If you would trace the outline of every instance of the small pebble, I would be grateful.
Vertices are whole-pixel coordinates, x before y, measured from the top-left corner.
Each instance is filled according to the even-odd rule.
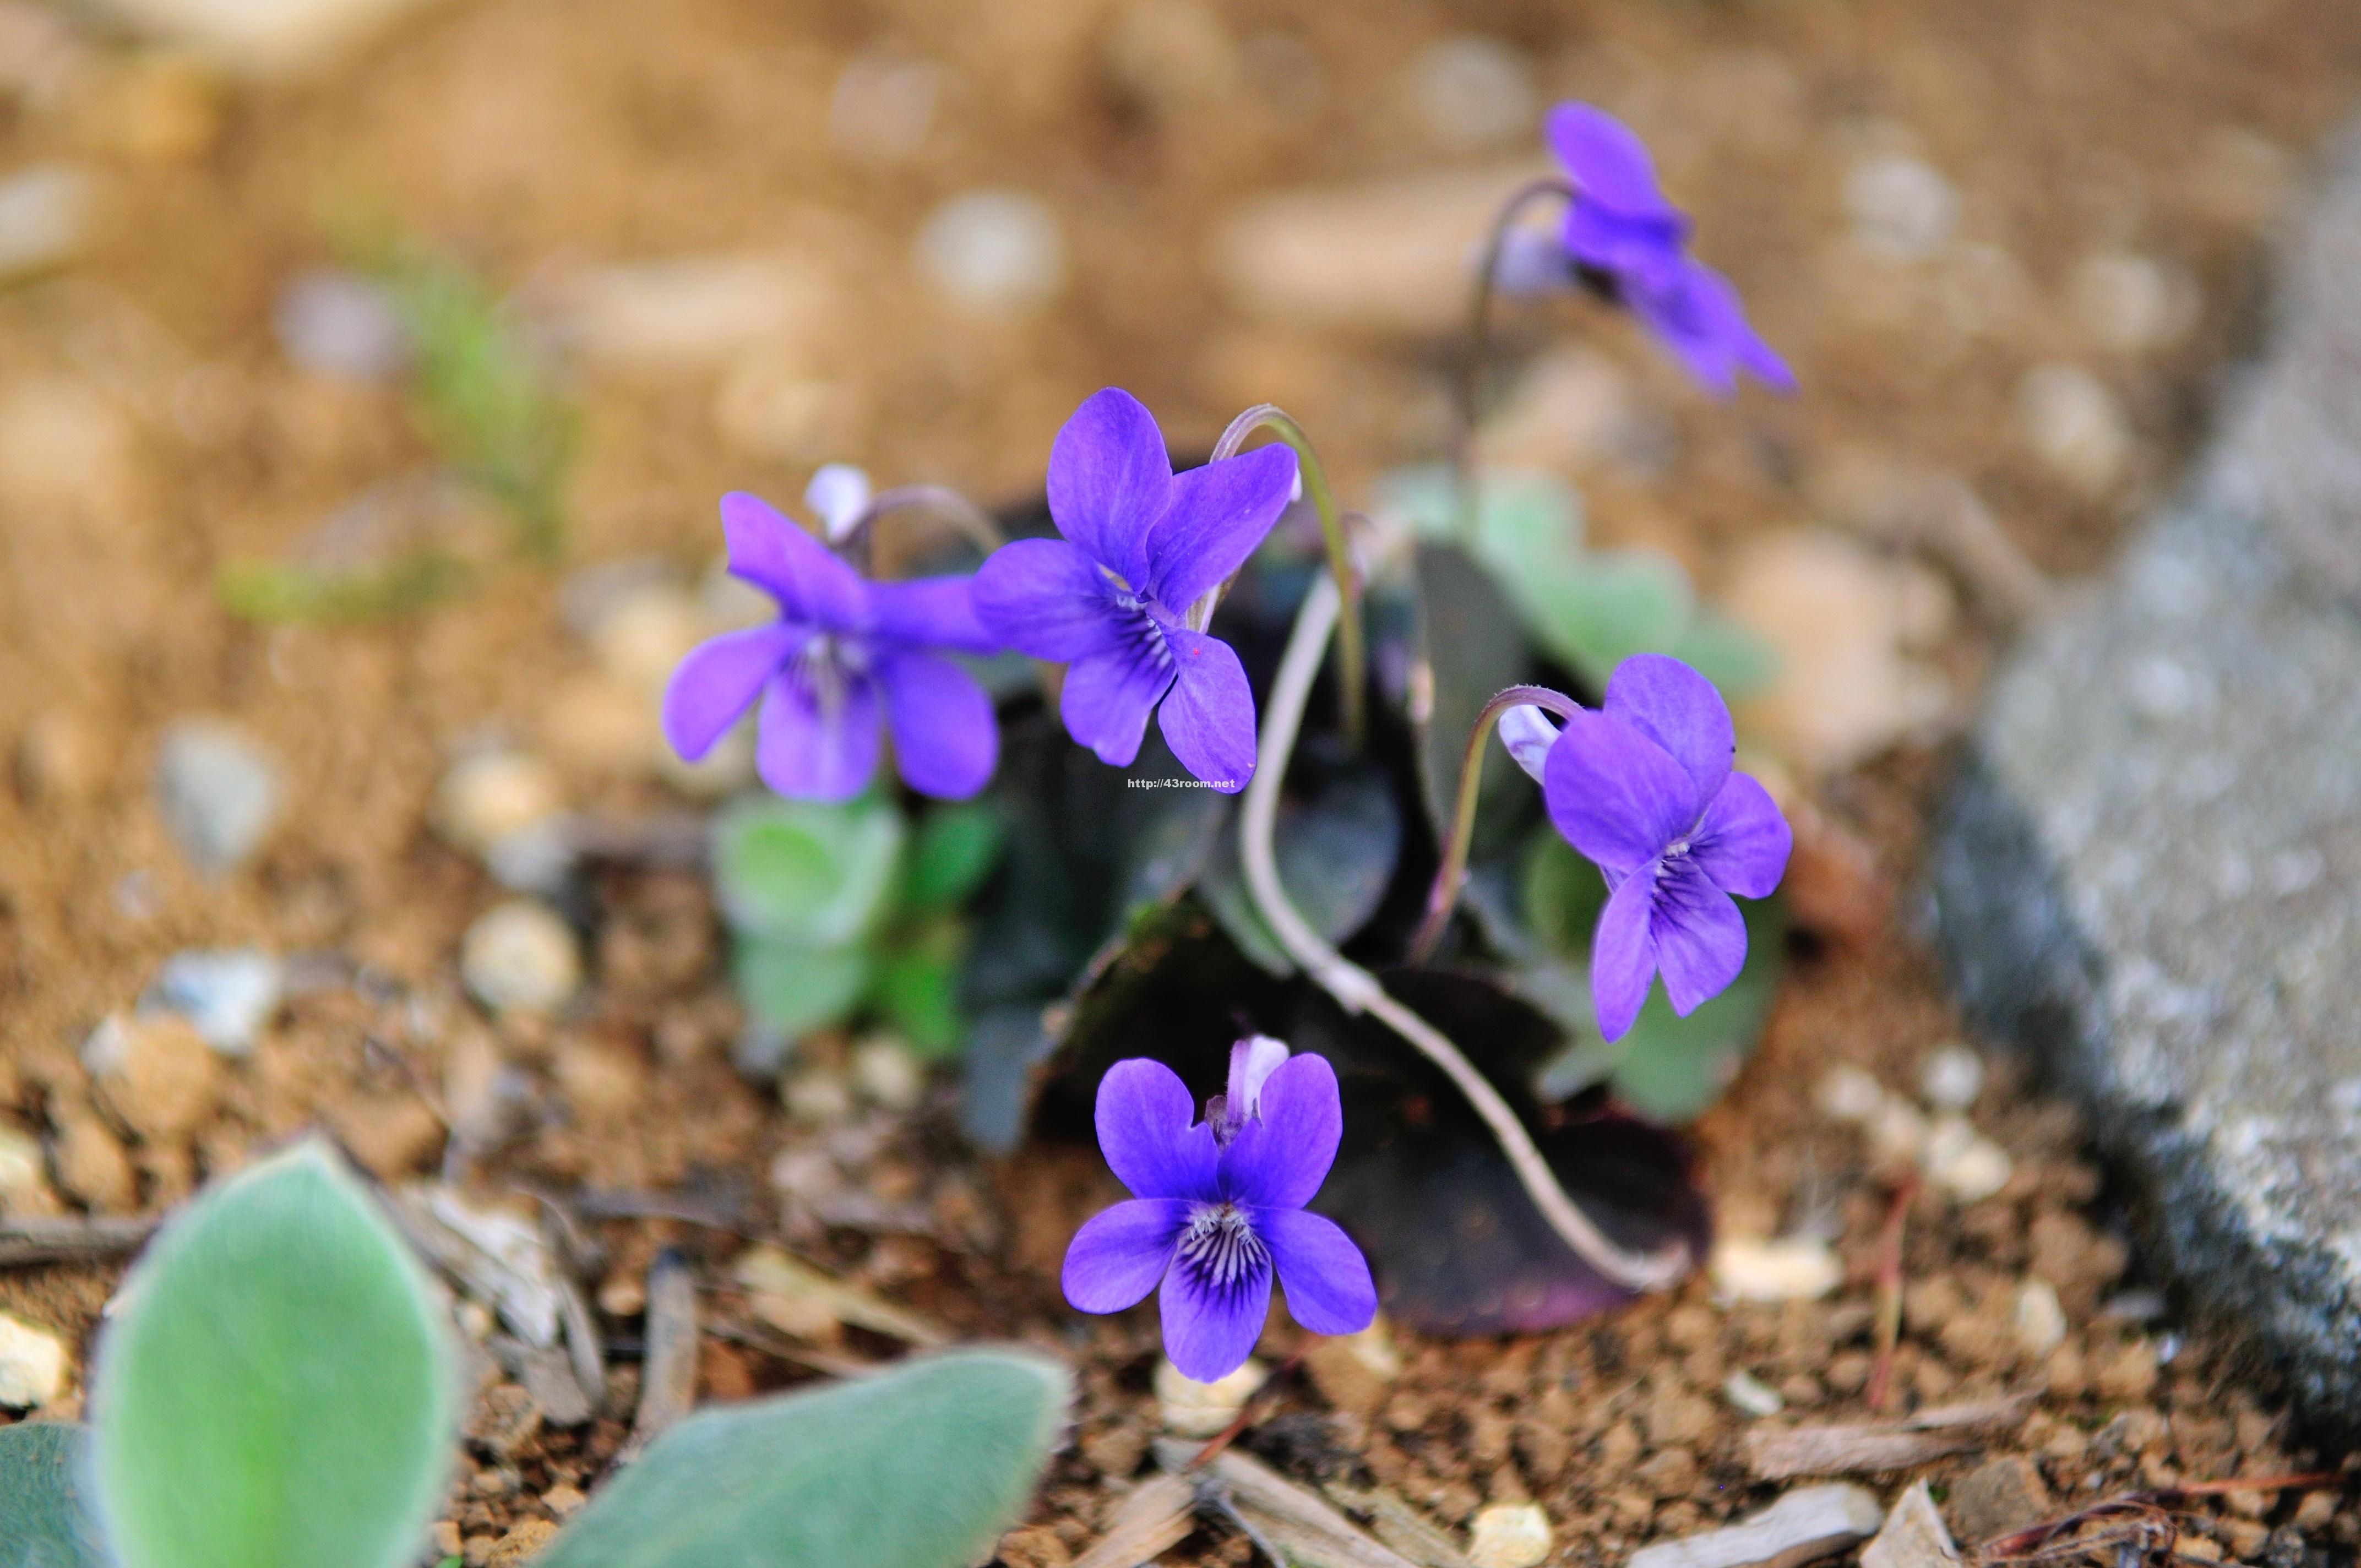
[[[67,1349],[59,1336],[0,1312],[0,1406],[16,1409],[38,1409],[54,1402],[64,1390],[68,1365]]]
[[[588,1500],[586,1495],[576,1486],[561,1484],[545,1492],[541,1500],[544,1507],[561,1520],[568,1518],[582,1508]]]
[[[1467,1560],[1473,1568],[1535,1568],[1548,1559],[1554,1541],[1546,1512],[1534,1503],[1498,1503],[1478,1510],[1470,1523]]]
[[[792,1118],[809,1124],[826,1126],[842,1122],[851,1115],[854,1106],[853,1093],[843,1074],[822,1069],[810,1069],[782,1077],[780,1089],[782,1103]]]
[[[602,667],[613,678],[653,700],[659,700],[683,659],[712,632],[695,594],[687,588],[664,582],[643,584],[619,595],[598,618],[589,636]]]
[[[55,1129],[50,1146],[51,1159],[60,1188],[93,1212],[103,1213],[129,1212],[137,1204],[137,1184],[134,1170],[123,1146],[98,1115],[86,1109],[55,1113]]]
[[[168,1140],[186,1137],[211,1120],[220,1101],[222,1072],[219,1058],[187,1019],[170,1014],[117,1014],[104,1019],[85,1040],[80,1054],[99,1098],[120,1123],[144,1140]]]
[[[1731,1371],[1722,1385],[1723,1392],[1732,1405],[1748,1415],[1763,1418],[1777,1415],[1785,1408],[1785,1402],[1781,1394],[1744,1369]]]
[[[2166,347],[2186,335],[2196,317],[2195,286],[2186,277],[2147,256],[2107,251],[2086,258],[2076,269],[2071,286],[2074,308],[2095,339],[2104,346],[2132,353]]]
[[[863,1098],[889,1111],[906,1112],[915,1107],[926,1091],[926,1072],[906,1046],[893,1037],[872,1037],[855,1047],[851,1059],[852,1084]]]
[[[1402,1359],[1381,1316],[1364,1330],[1350,1335],[1315,1337],[1305,1352],[1305,1368],[1323,1397],[1337,1409],[1370,1413],[1385,1403],[1393,1382],[1401,1375]]]
[[[495,906],[473,922],[463,939],[460,965],[462,980],[470,992],[493,1012],[544,1014],[557,1010],[575,992],[582,980],[582,959],[575,933],[558,916],[538,902],[518,898]]]
[[[1921,1072],[1921,1094],[1930,1106],[1941,1112],[1965,1112],[1981,1094],[1985,1070],[1981,1056],[1971,1047],[1954,1043],[1940,1047],[1929,1056]]]
[[[30,167],[0,181],[0,277],[16,277],[56,267],[72,259],[82,249],[91,229],[95,196],[90,174],[60,164]]]
[[[168,1012],[186,1019],[209,1047],[230,1056],[243,1056],[250,1051],[259,1032],[276,1012],[285,995],[285,967],[276,956],[251,948],[222,950],[186,949],[169,958],[140,1000],[141,1012]]]
[[[1715,1288],[1722,1295],[1742,1300],[1773,1301],[1818,1299],[1837,1288],[1843,1277],[1842,1264],[1826,1242],[1816,1237],[1801,1235],[1772,1239],[1731,1235],[1719,1239],[1713,1248],[1709,1270]]]
[[[2027,1279],[2017,1288],[2014,1309],[2014,1326],[2018,1342],[2028,1356],[2037,1361],[2046,1357],[2063,1342],[2069,1330],[2066,1317],[2055,1287],[2043,1279]]]
[[[1868,1123],[1884,1104],[1888,1095],[1873,1076],[1858,1068],[1847,1066],[1833,1069],[1821,1079],[1815,1098],[1822,1112],[1835,1120],[1859,1124]]]
[[[1862,159],[1848,174],[1843,196],[1858,241],[1867,248],[1902,259],[1918,259],[1937,254],[1949,241],[1958,219],[1959,198],[1946,178],[1924,162],[1905,155],[1886,154]]]
[[[380,285],[352,272],[320,269],[299,275],[281,289],[272,311],[273,326],[282,352],[297,367],[311,373],[365,382],[383,381],[399,372],[409,356],[408,335],[390,296]]]
[[[0,1212],[38,1212],[47,1195],[46,1168],[40,1144],[33,1135],[0,1122]]]
[[[484,857],[513,836],[553,818],[565,808],[563,784],[553,769],[537,756],[517,750],[499,749],[473,752],[454,762],[438,784],[429,812],[429,824],[445,841],[467,853]]]
[[[2076,490],[2094,498],[2109,490],[2126,469],[2134,452],[2134,436],[2127,419],[2114,393],[2087,371],[2072,365],[2052,364],[2031,369],[2018,385],[2016,399],[2019,425],[2036,454],[2050,470]]]
[[[557,1525],[546,1520],[528,1519],[515,1525],[492,1548],[487,1558],[485,1568],[518,1568],[545,1548],[557,1534]]]
[[[1466,34],[1431,46],[1419,56],[1411,71],[1411,96],[1430,134],[1440,146],[1452,151],[1471,151],[1528,134],[1539,112],[1532,64],[1516,49],[1497,38]]]
[[[1976,1202],[1997,1194],[2006,1184],[2014,1169],[2007,1153],[1960,1116],[1948,1115],[1937,1119],[1928,1128],[1920,1162],[1929,1181],[1962,1202]]]
[[[1886,1096],[1866,1124],[1866,1135],[1872,1159],[1881,1166],[1905,1166],[1918,1162],[1923,1158],[1930,1135],[1927,1117],[1899,1095]]]
[[[167,828],[179,848],[198,869],[209,874],[221,874],[241,864],[258,848],[277,817],[281,791],[277,768],[268,754],[239,728],[219,719],[193,718],[176,721],[166,730],[159,755],[155,783],[158,802]]]
[[[1038,198],[1015,191],[981,191],[956,197],[937,208],[927,219],[918,236],[917,253],[921,270],[955,303],[987,314],[1025,313],[1047,305],[1061,292],[1066,280],[1065,242],[1057,218]]]
[[[1236,1370],[1214,1383],[1200,1383],[1184,1376],[1168,1359],[1159,1357],[1153,1377],[1153,1387],[1165,1430],[1185,1438],[1210,1438],[1225,1430],[1268,1376],[1268,1367],[1250,1357]]]

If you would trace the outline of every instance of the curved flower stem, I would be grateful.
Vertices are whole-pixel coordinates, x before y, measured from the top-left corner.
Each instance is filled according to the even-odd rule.
[[[1307,925],[1287,898],[1275,866],[1274,835],[1280,788],[1311,688],[1339,612],[1340,596],[1334,579],[1324,576],[1314,584],[1299,614],[1264,713],[1257,769],[1246,790],[1240,829],[1240,850],[1245,877],[1256,906],[1290,957],[1350,1014],[1371,1013],[1442,1069],[1471,1103],[1498,1143],[1525,1190],[1556,1234],[1587,1264],[1618,1287],[1637,1292],[1665,1288],[1687,1270],[1691,1258],[1685,1242],[1651,1255],[1628,1253],[1603,1234],[1565,1193],[1516,1113],[1445,1036],[1386,992],[1374,976],[1344,958]]]
[[[1431,890],[1422,920],[1409,947],[1408,961],[1415,965],[1428,962],[1445,928],[1465,876],[1477,810],[1486,742],[1501,715],[1513,706],[1536,706],[1567,719],[1579,707],[1571,698],[1546,687],[1516,685],[1496,694],[1478,713],[1465,750],[1449,842]]]
[[[917,509],[931,511],[948,522],[988,556],[1005,541],[996,522],[983,509],[958,491],[944,486],[918,484],[892,488],[875,494],[848,533],[848,542],[857,539],[865,554],[869,532],[877,520],[894,510]]]
[[[1344,521],[1322,466],[1300,424],[1275,405],[1265,403],[1242,411],[1217,440],[1211,461],[1219,461],[1235,455],[1257,430],[1268,429],[1296,453],[1305,494],[1311,499],[1320,522],[1329,570],[1345,595],[1344,614],[1338,631],[1344,723],[1350,744],[1358,751],[1366,728],[1365,641],[1358,575],[1352,561]]]
[[[1513,192],[1498,214],[1490,229],[1471,298],[1468,343],[1456,400],[1456,420],[1452,450],[1456,532],[1463,542],[1474,539],[1477,525],[1477,490],[1474,446],[1489,345],[1489,313],[1505,236],[1524,209],[1542,197],[1554,195],[1571,202],[1576,193],[1569,181],[1553,175],[1532,181]]]

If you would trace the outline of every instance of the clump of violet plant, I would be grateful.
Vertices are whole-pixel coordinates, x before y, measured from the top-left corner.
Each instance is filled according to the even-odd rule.
[[[1275,1276],[1294,1320],[1315,1333],[1356,1333],[1373,1321],[1378,1300],[1368,1266],[1358,1248],[1334,1222],[1305,1211],[1334,1163],[1342,1134],[1341,1101],[1334,1069],[1319,1056],[1291,1054],[1279,1040],[1258,1036],[1233,1046],[1225,1093],[1210,1099],[1199,1122],[1182,1080],[1161,1062],[1139,1058],[1118,1062],[1102,1078],[1094,1113],[1099,1142],[1110,1167],[1135,1196],[1086,1222],[1070,1245],[1061,1277],[1068,1300],[1080,1310],[1102,1313],[1124,1310],[1158,1290],[1167,1354],[1179,1372],[1200,1382],[1215,1382],[1243,1365],[1262,1331]]]

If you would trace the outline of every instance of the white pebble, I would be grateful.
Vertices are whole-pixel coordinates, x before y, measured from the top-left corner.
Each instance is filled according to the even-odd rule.
[[[1881,1165],[1908,1165],[1921,1160],[1928,1139],[1927,1119],[1914,1106],[1899,1096],[1887,1095],[1866,1124],[1865,1131],[1872,1160]]]
[[[1922,1168],[1930,1181],[1960,1201],[1974,1202],[1996,1194],[2005,1186],[2014,1169],[2007,1153],[1959,1115],[1937,1117],[1928,1128],[1922,1154]]]
[[[555,771],[540,758],[521,751],[500,749],[475,752],[454,762],[438,785],[429,810],[430,826],[456,849],[484,857],[501,840],[556,816],[564,807],[563,787]]]
[[[1227,1428],[1268,1376],[1268,1367],[1251,1357],[1231,1374],[1213,1383],[1200,1383],[1184,1376],[1167,1358],[1159,1358],[1153,1378],[1153,1387],[1165,1429],[1183,1438],[1211,1438]]]
[[[60,1337],[0,1312],[0,1406],[16,1409],[37,1409],[53,1402],[64,1390],[68,1363],[67,1351]]]
[[[386,380],[401,369],[408,355],[408,334],[384,287],[346,270],[319,269],[299,275],[281,289],[272,309],[272,322],[281,350],[297,367],[312,373],[365,382]]]
[[[1723,1391],[1732,1405],[1745,1413],[1759,1418],[1765,1418],[1780,1414],[1784,1407],[1784,1398],[1777,1391],[1744,1369],[1731,1371],[1723,1383]]]
[[[851,1063],[853,1084],[863,1097],[887,1110],[904,1113],[915,1107],[926,1090],[926,1072],[903,1043],[887,1036],[866,1039],[853,1050]]]
[[[1728,1235],[1715,1243],[1708,1268],[1716,1290],[1726,1297],[1742,1300],[1771,1301],[1813,1299],[1826,1295],[1841,1283],[1844,1269],[1828,1244],[1814,1236],[1799,1235],[1773,1239]]]
[[[12,277],[52,268],[71,259],[82,247],[88,236],[94,200],[91,177],[82,170],[55,165],[30,168],[0,181],[0,277]]]
[[[1922,1096],[1937,1111],[1960,1112],[1971,1107],[1981,1092],[1985,1073],[1982,1059],[1973,1049],[1955,1042],[1936,1048],[1923,1066],[1920,1083]]]
[[[2151,258],[2132,253],[2106,252],[2087,257],[2077,268],[2070,286],[2075,311],[2100,345],[2134,353],[2168,346],[2186,334],[2194,323],[2197,304],[2195,285],[2185,275]]]
[[[141,1011],[166,1011],[185,1017],[209,1047],[226,1055],[242,1056],[250,1051],[260,1030],[276,1012],[286,992],[286,968],[276,956],[253,948],[220,950],[185,950],[170,957],[141,999]]]
[[[854,1107],[851,1089],[840,1073],[814,1068],[782,1078],[780,1091],[783,1105],[795,1120],[817,1126],[840,1124],[851,1116]]]
[[[2016,396],[2017,417],[2026,440],[2042,461],[2059,477],[2082,493],[2094,497],[2111,488],[2125,468],[2134,452],[2134,437],[2127,419],[2114,395],[2093,376],[2075,365],[2051,364],[2030,370],[2019,384]]]
[[[1960,202],[1954,190],[1939,172],[1916,159],[1894,153],[1869,157],[1855,164],[1848,175],[1843,196],[1858,239],[1864,247],[1899,258],[1916,259],[1940,251],[1953,234]]]
[[[1466,1559],[1473,1568],[1535,1568],[1548,1559],[1554,1543],[1547,1515],[1539,1505],[1531,1503],[1493,1504],[1479,1510],[1470,1523],[1470,1542]]]
[[[1868,1123],[1886,1102],[1887,1093],[1871,1074],[1856,1067],[1843,1066],[1830,1069],[1818,1084],[1815,1099],[1823,1113],[1835,1120],[1857,1124]]]
[[[574,993],[582,978],[581,956],[574,931],[555,913],[533,900],[518,899],[500,904],[476,919],[463,938],[461,974],[467,990],[487,1006],[500,1013],[546,1014],[555,1011]]]
[[[2016,1292],[2013,1321],[2018,1342],[2028,1355],[2037,1358],[2045,1357],[2064,1341],[2069,1328],[2056,1288],[2045,1279],[2028,1278]]]
[[[236,726],[214,718],[176,720],[166,731],[159,750],[155,784],[159,806],[168,828],[179,848],[203,872],[219,874],[238,866],[258,848],[277,817],[281,789],[272,760]]]
[[[25,1200],[38,1201],[47,1186],[46,1166],[41,1143],[30,1135],[5,1124],[0,1124],[0,1212],[16,1212]]]
[[[917,261],[926,274],[958,304],[986,313],[1019,313],[1045,306],[1063,290],[1066,271],[1065,244],[1058,220],[1042,201],[1015,191],[982,191],[954,198],[937,208],[923,225],[917,239]]]

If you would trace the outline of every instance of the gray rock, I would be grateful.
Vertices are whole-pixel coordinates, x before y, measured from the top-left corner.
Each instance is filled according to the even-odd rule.
[[[2180,498],[2139,537],[2109,578],[2026,638],[1998,675],[1936,850],[1934,878],[1939,937],[1967,1006],[1982,1025],[2041,1055],[2091,1108],[2098,1135],[2140,1197],[2149,1244],[2196,1303],[2242,1328],[2286,1368],[2302,1409],[2328,1434],[2361,1435],[2361,129],[2356,129],[2299,241],[2265,354],[2231,398],[2224,426]]]
[[[244,862],[262,842],[277,815],[281,795],[277,768],[269,757],[238,728],[222,720],[195,718],[177,721],[166,730],[159,751],[156,775],[157,802],[177,847],[203,872],[219,875]]]

